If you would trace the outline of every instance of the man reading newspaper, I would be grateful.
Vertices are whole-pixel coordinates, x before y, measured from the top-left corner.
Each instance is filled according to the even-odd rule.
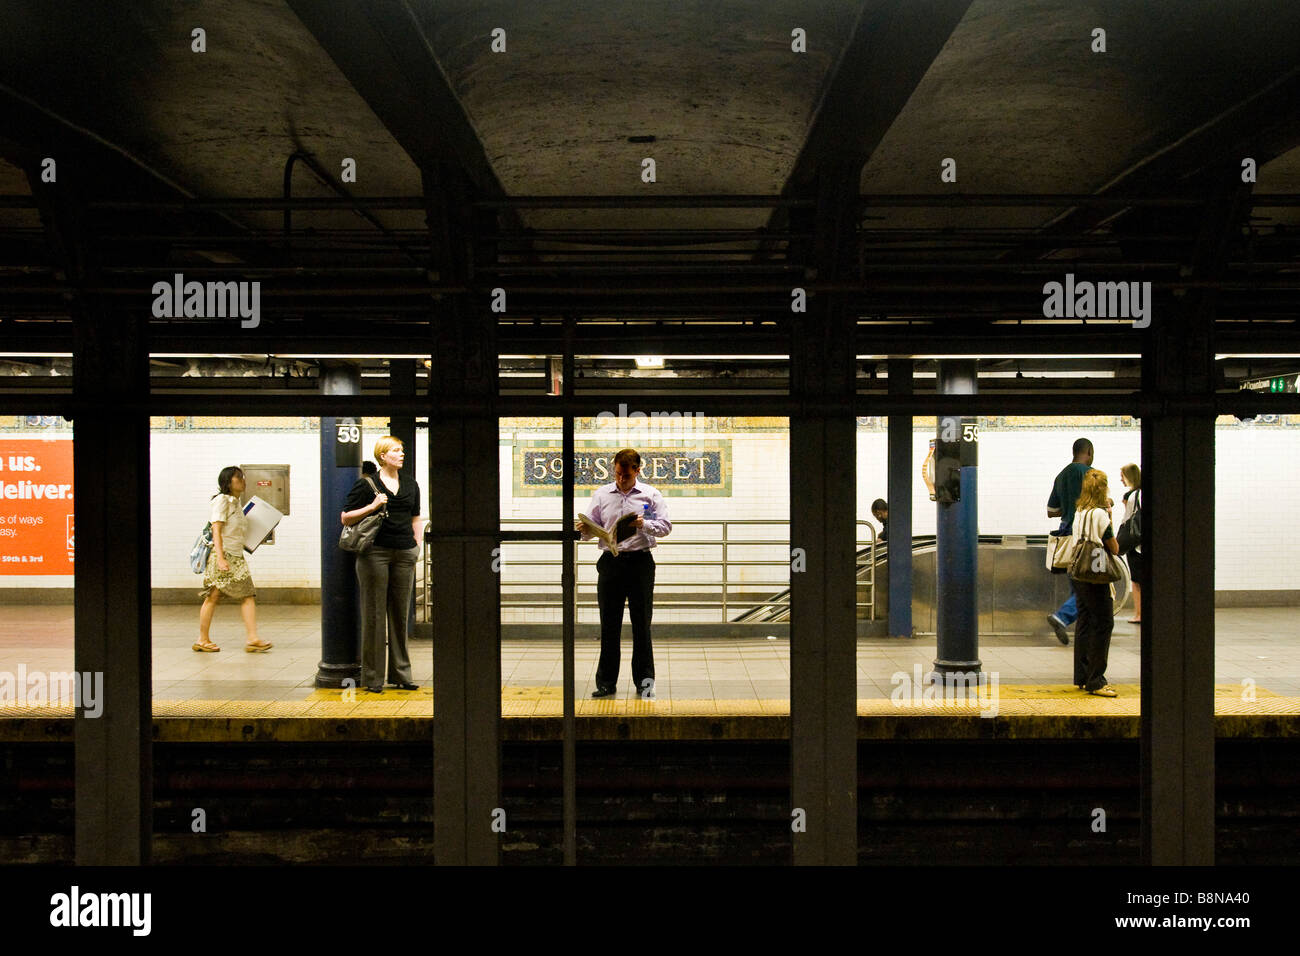
[[[620,667],[622,614],[626,603],[631,619],[633,635],[632,674],[635,688],[642,699],[656,698],[651,632],[655,563],[650,552],[658,539],[672,531],[664,498],[657,489],[638,481],[642,461],[636,449],[624,448],[614,456],[614,481],[595,490],[586,517],[596,529],[607,529],[605,534],[597,534],[580,518],[574,523],[584,540],[597,536],[602,553],[597,563],[598,597],[601,625],[601,652],[596,674],[596,687],[592,697],[601,698],[614,695]]]

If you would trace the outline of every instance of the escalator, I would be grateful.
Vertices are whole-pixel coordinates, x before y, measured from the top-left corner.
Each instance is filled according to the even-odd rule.
[[[981,634],[1033,634],[1045,630],[1045,615],[1056,608],[1069,594],[1069,582],[1064,574],[1049,574],[1045,569],[1046,535],[980,535],[978,541],[978,615]],[[936,539],[933,535],[913,538],[913,620],[918,633],[933,632],[937,596]],[[860,604],[868,599],[869,587],[874,575],[874,605],[871,616],[878,621],[887,617],[888,591],[888,549],[880,543],[872,560],[870,547],[857,551],[857,576]],[[732,618],[733,624],[785,623],[789,621],[788,587],[768,598],[765,602]],[[1131,585],[1127,575],[1114,585],[1116,614],[1128,600]]]
[[[787,588],[771,596],[768,603],[761,604],[732,618],[732,623],[783,623],[789,621],[789,601],[790,589]],[[870,575],[873,570],[871,557],[872,547],[859,549],[856,555],[856,576],[859,583],[870,580]],[[877,545],[875,564],[877,568],[884,562],[886,550],[883,545]]]

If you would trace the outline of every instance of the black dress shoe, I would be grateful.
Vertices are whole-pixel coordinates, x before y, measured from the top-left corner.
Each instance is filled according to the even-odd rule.
[[[364,689],[371,693],[378,694],[382,694],[384,689],[382,685],[375,686],[368,686]]]
[[[611,696],[615,694],[617,689],[614,685],[602,685],[598,684],[595,691],[590,695],[594,698],[602,698]]]
[[[412,691],[419,688],[418,684],[411,682],[396,682],[392,684],[396,689],[400,689],[408,691]]]

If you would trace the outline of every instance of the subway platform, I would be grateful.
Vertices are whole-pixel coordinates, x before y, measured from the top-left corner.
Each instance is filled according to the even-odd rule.
[[[383,695],[315,688],[314,679],[321,648],[318,606],[269,605],[258,608],[259,634],[275,648],[263,654],[243,653],[243,630],[235,607],[219,607],[212,633],[221,653],[194,653],[197,608],[159,605],[153,612],[153,711],[156,740],[416,740],[428,737],[435,706],[432,693],[433,649],[430,641],[411,642],[416,692],[387,688]],[[1049,634],[981,637],[985,684],[977,688],[935,692],[920,680],[934,658],[934,637],[859,639],[856,663],[860,739],[1101,736],[1134,739],[1140,730],[1138,626],[1116,621],[1107,676],[1120,695],[1112,700],[1084,694],[1068,683],[1073,651]],[[598,642],[580,639],[575,647],[577,732],[580,739],[781,739],[789,736],[789,641],[760,637],[656,640],[657,700],[641,701],[632,690],[628,662],[630,643],[626,627],[623,668],[617,697],[592,700]],[[1220,608],[1216,616],[1215,716],[1219,737],[1300,737],[1300,655],[1291,608]],[[502,739],[532,740],[560,739],[563,702],[562,657],[559,639],[534,638],[502,642]],[[73,670],[71,606],[7,606],[0,636],[0,671],[57,672]],[[0,735],[7,740],[58,739],[71,734],[71,704],[37,699],[0,701]]]

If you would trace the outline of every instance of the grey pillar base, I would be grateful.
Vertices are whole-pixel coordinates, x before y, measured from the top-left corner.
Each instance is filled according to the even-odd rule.
[[[317,688],[326,688],[341,689],[346,686],[359,687],[361,668],[359,662],[351,665],[333,664],[322,661],[318,664],[318,669],[314,684]],[[352,685],[345,685],[345,680],[352,680]]]
[[[982,662],[978,659],[968,661],[935,660],[932,669],[926,676],[927,683],[944,683],[947,675],[969,674],[974,673],[979,674],[982,670]]]

